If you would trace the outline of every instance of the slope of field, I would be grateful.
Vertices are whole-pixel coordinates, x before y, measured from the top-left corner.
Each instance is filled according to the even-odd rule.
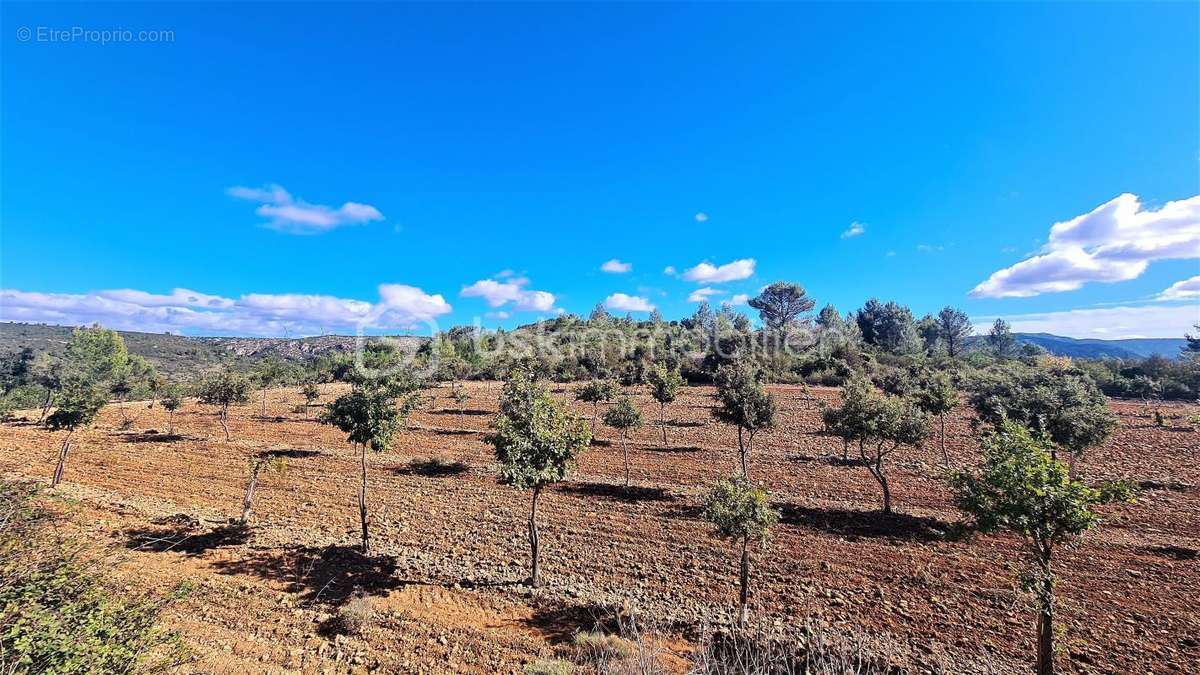
[[[705,619],[717,617],[736,600],[736,557],[698,518],[704,486],[734,470],[736,434],[710,420],[711,388],[692,387],[668,410],[669,444],[660,448],[658,428],[646,426],[634,433],[630,450],[634,487],[624,489],[621,447],[609,429],[583,456],[573,477],[546,494],[540,506],[546,587],[534,590],[520,583],[525,578],[528,495],[497,484],[490,449],[480,441],[495,408],[498,383],[470,383],[468,407],[460,415],[441,389],[387,453],[370,457],[374,558],[357,554],[357,459],[336,430],[303,420],[296,390],[272,391],[268,420],[255,419],[256,405],[237,410],[228,443],[210,411],[190,402],[176,418],[179,438],[165,437],[165,413],[130,403],[137,432],[117,432],[119,412],[110,406],[97,427],[79,434],[60,492],[77,501],[73,527],[98,542],[115,542],[124,552],[115,569],[132,583],[164,589],[185,578],[195,583],[194,593],[170,610],[170,621],[197,650],[188,672],[520,672],[524,663],[555,653],[601,604],[630,602],[673,638],[667,648],[677,665]],[[841,443],[820,433],[819,402],[837,400],[836,390],[771,387],[781,406],[780,428],[756,440],[751,477],[765,483],[783,516],[768,549],[755,555],[752,602],[755,613],[791,626],[810,621],[836,634],[870,636],[871,647],[901,667],[953,663],[952,672],[971,672],[987,662],[998,672],[1027,672],[1034,645],[1032,615],[1016,591],[1020,548],[1011,536],[955,541],[946,535],[959,517],[941,478],[936,441],[926,450],[900,451],[890,470],[897,517],[880,516],[878,487],[864,468],[840,462]],[[1130,478],[1146,486],[1137,504],[1104,508],[1104,525],[1058,558],[1065,673],[1188,673],[1200,659],[1197,543],[1200,533],[1200,433],[1184,427],[1180,415],[1197,413],[1196,407],[1166,407],[1169,427],[1157,429],[1140,406],[1117,402],[1120,427],[1109,444],[1090,453],[1085,470],[1090,478]],[[58,436],[26,422],[6,424],[0,444],[0,471],[11,477],[45,478],[51,473]],[[239,512],[249,456],[264,450],[288,450],[286,470],[262,476],[250,537],[233,536],[222,527]],[[373,597],[380,616],[361,638],[333,635],[330,617],[356,593]],[[948,420],[950,452],[955,462],[973,461],[975,444],[965,412]],[[645,395],[637,396],[643,411],[657,410]]]

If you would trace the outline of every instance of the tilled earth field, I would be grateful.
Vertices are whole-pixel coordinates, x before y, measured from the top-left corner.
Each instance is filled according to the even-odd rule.
[[[553,655],[602,605],[630,603],[664,632],[667,665],[680,670],[700,626],[736,602],[737,561],[732,547],[714,538],[698,512],[707,484],[734,471],[737,432],[711,420],[712,389],[692,386],[667,412],[668,443],[662,447],[656,405],[640,391],[637,401],[649,423],[630,436],[633,487],[625,490],[621,445],[612,429],[602,429],[570,479],[545,494],[539,506],[545,587],[526,588],[528,494],[497,484],[491,448],[481,441],[495,412],[499,383],[470,383],[471,400],[460,413],[441,388],[386,453],[369,458],[373,558],[356,554],[358,459],[338,431],[304,419],[296,389],[270,391],[267,417],[261,420],[258,401],[234,411],[227,443],[211,410],[190,402],[175,417],[176,437],[168,437],[165,411],[142,402],[124,405],[134,430],[117,431],[123,412],[111,405],[96,426],[77,435],[60,494],[73,499],[72,527],[99,544],[110,542],[121,552],[114,570],[135,587],[165,589],[187,579],[195,590],[169,610],[168,623],[184,633],[196,656],[186,672],[520,672],[527,662]],[[936,434],[925,449],[895,452],[889,474],[897,516],[881,516],[879,487],[863,467],[840,462],[841,442],[821,434],[820,405],[838,402],[837,390],[771,386],[781,409],[778,428],[757,438],[750,464],[751,478],[764,483],[783,516],[767,550],[754,555],[753,613],[783,626],[817,625],[835,635],[870,636],[871,647],[901,668],[948,662],[960,673],[988,663],[998,672],[1028,672],[1034,646],[1033,616],[1017,591],[1022,553],[1016,538],[1000,536],[961,541],[948,535],[960,518],[942,476]],[[1102,525],[1059,556],[1062,668],[1077,673],[1193,673],[1200,662],[1200,434],[1185,425],[1196,406],[1165,406],[1167,428],[1156,427],[1140,403],[1113,402],[1121,426],[1107,445],[1091,452],[1082,468],[1088,479],[1125,478],[1143,485],[1136,504],[1104,507]],[[10,478],[47,478],[62,435],[20,420],[2,427],[0,469]],[[264,450],[289,450],[285,469],[262,474],[248,538],[221,530],[240,510],[250,456]],[[356,594],[373,597],[377,620],[361,636],[346,637],[327,630],[338,608]],[[954,463],[973,462],[978,455],[969,412],[962,408],[947,419],[947,443]],[[329,401],[341,388],[329,385],[320,400]]]

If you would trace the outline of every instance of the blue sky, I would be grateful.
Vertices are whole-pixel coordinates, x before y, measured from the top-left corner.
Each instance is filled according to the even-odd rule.
[[[471,322],[512,326],[563,310],[582,314],[607,297],[615,308],[655,305],[670,319],[692,313],[699,288],[712,302],[733,301],[778,278],[802,282],[817,301],[847,311],[873,296],[906,302],[919,314],[953,303],[980,320],[1011,316],[1016,327],[1086,337],[1175,336],[1200,315],[1200,8],[1199,4],[551,4],[3,4],[0,162],[0,320],[82,321],[199,334],[344,332],[364,317],[380,331]],[[95,32],[68,37],[75,30],[128,30],[129,40],[102,44]],[[1125,196],[1104,210],[1051,236],[1051,228]],[[622,274],[599,269],[612,258],[632,267]],[[170,39],[140,40],[141,31],[171,31]]]

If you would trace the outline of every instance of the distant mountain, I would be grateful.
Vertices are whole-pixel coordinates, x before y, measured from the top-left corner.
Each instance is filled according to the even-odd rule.
[[[1145,338],[1112,340],[1071,338],[1044,333],[1014,333],[1018,343],[1031,343],[1042,347],[1053,355],[1080,358],[1121,358],[1126,359],[1145,358],[1155,354],[1174,359],[1179,357],[1185,341],[1183,338]],[[970,340],[970,344],[981,344],[986,338],[982,336],[975,336]]]

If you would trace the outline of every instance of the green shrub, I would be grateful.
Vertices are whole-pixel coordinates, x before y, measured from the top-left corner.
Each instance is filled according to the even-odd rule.
[[[51,514],[38,503],[36,486],[0,482],[0,671],[8,673],[95,674],[165,671],[184,662],[185,653],[179,635],[156,626],[165,603],[186,591],[183,587],[165,599],[125,595],[115,590],[112,583],[81,552],[77,543],[55,537]]]

